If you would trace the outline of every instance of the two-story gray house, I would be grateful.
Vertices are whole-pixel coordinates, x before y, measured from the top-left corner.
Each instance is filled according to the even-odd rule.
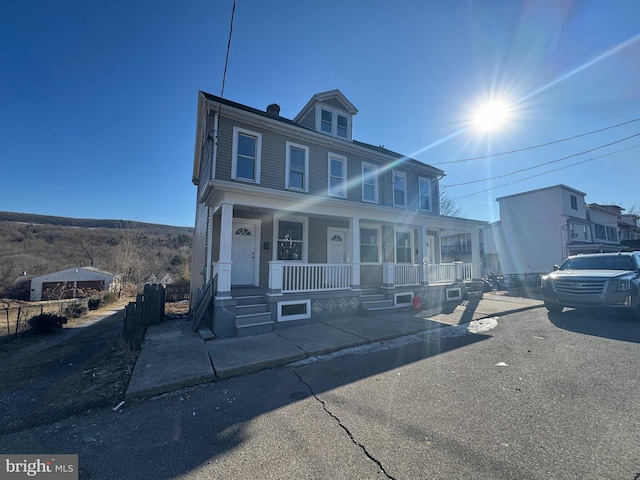
[[[430,304],[460,297],[462,281],[480,277],[478,229],[484,222],[439,215],[439,181],[444,175],[443,171],[382,147],[355,141],[352,135],[357,109],[338,89],[314,95],[293,120],[282,117],[276,103],[260,110],[199,91],[193,181],[197,188],[197,198],[191,285],[193,313],[207,322],[217,336],[226,337],[269,332],[289,322],[316,321],[332,317],[361,315],[380,309]],[[440,237],[457,234],[469,234],[471,263],[441,264]]]

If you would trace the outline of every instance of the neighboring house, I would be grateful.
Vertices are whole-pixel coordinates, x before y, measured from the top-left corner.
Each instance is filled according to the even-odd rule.
[[[561,264],[567,256],[581,253],[614,252],[622,249],[618,232],[618,226],[621,220],[621,208],[613,205],[585,204],[585,193],[564,185],[553,186],[498,198],[500,216],[500,220],[484,228],[482,232],[484,252],[483,261],[483,273],[495,273],[508,276],[513,275],[539,274],[548,272],[557,264]]]
[[[191,281],[192,310],[198,318],[206,316],[215,334],[222,337],[268,332],[290,320],[316,320],[361,314],[369,309],[412,305],[418,296],[427,304],[454,296],[443,285],[480,276],[479,227],[487,222],[439,216],[439,182],[445,172],[387,149],[353,140],[355,106],[338,90],[315,94],[292,121],[279,115],[280,107],[274,103],[262,111],[199,91],[193,182],[198,187]],[[468,263],[441,265],[441,237],[463,234],[469,237]]]
[[[621,241],[626,240],[640,240],[640,214],[620,214],[619,228],[620,236]]]
[[[93,267],[77,267],[40,276],[33,277],[31,280],[31,289],[30,300],[35,301],[82,297],[94,291],[106,291],[113,292],[118,291],[120,284],[120,276],[105,272]]]

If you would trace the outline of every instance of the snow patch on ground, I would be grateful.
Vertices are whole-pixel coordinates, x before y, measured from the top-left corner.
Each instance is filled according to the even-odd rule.
[[[432,341],[436,341],[440,338],[446,338],[457,337],[469,334],[478,334],[486,332],[497,327],[498,323],[496,318],[492,317],[464,324],[451,326],[429,330],[412,335],[400,337],[394,339],[376,342],[355,347],[348,348],[327,354],[309,357],[305,359],[290,364],[289,366],[294,367],[351,355],[372,353],[396,348],[415,343]]]

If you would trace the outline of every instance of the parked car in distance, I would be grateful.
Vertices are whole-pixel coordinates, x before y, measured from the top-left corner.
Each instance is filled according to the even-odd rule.
[[[640,317],[640,252],[621,252],[617,253],[581,254],[569,257],[561,266],[555,266],[554,271],[541,277],[541,287],[544,304],[549,311],[558,313],[562,311],[564,307],[608,309],[612,310],[633,312]]]

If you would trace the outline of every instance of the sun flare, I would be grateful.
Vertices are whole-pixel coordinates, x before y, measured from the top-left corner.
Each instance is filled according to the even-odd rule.
[[[491,100],[479,106],[474,113],[472,119],[473,125],[480,131],[493,131],[503,127],[509,116],[509,109],[507,104],[502,100]]]

